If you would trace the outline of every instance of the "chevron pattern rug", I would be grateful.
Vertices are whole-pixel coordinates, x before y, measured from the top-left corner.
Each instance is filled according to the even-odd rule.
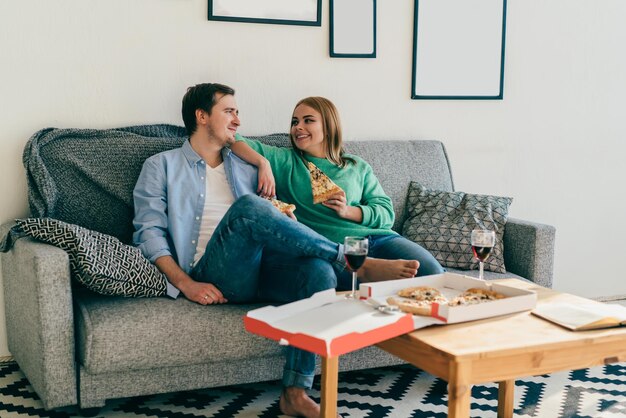
[[[515,393],[515,418],[622,418],[626,416],[626,364],[619,364],[534,377],[517,381]],[[404,366],[340,373],[338,410],[343,417],[392,418],[445,418],[447,409],[446,382],[405,364]],[[280,382],[261,383],[123,399],[109,401],[96,417],[106,418],[137,417],[176,418],[258,418],[281,417],[277,402],[280,392]],[[75,406],[46,412],[15,362],[0,364],[0,418],[40,417],[61,418],[80,417]],[[471,418],[497,417],[497,386],[492,384],[474,386],[472,390]],[[310,394],[319,401],[319,378]]]

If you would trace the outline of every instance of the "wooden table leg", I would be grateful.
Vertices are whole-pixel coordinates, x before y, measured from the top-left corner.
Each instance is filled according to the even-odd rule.
[[[471,387],[470,383],[471,367],[471,363],[459,363],[451,362],[450,369],[448,387],[448,418],[470,418],[471,394]]]
[[[328,358],[322,357],[321,384],[321,418],[336,418],[337,416],[338,375],[338,357],[334,357]]]
[[[514,396],[515,380],[507,380],[499,382],[498,399],[498,411],[497,418],[513,418],[514,402]]]

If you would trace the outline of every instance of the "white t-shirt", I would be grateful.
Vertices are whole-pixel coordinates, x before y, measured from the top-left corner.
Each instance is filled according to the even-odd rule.
[[[194,266],[201,259],[205,252],[208,243],[217,226],[234,201],[234,197],[227,179],[223,163],[215,168],[206,165],[205,200],[203,212],[200,227],[200,231],[194,259]]]

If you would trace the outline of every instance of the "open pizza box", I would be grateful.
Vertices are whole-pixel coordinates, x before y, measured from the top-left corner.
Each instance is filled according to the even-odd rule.
[[[348,299],[331,289],[317,293],[309,298],[280,306],[269,306],[249,311],[244,318],[244,326],[249,332],[278,341],[282,345],[291,345],[327,357],[334,357],[428,326],[467,321],[533,309],[536,303],[536,294],[530,291],[518,289],[450,273],[445,273],[440,275],[375,283],[360,284],[360,299]],[[430,286],[438,288],[447,296],[452,297],[471,287],[490,289],[505,294],[506,298],[477,305],[452,307],[444,306],[433,306],[434,317],[419,316],[401,312],[385,313],[378,309],[381,304],[386,305],[386,297],[395,295],[398,290],[413,286]]]

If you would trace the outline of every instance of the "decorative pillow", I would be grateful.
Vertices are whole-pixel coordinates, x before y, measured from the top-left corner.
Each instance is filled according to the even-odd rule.
[[[478,263],[473,257],[470,240],[471,230],[476,229],[496,230],[496,244],[490,256],[484,264],[485,270],[501,273],[506,272],[503,255],[503,238],[504,228],[512,198],[483,195],[468,194],[461,192],[449,192],[426,189],[417,182],[411,182],[407,199],[408,216],[403,225],[402,234],[431,252],[438,261],[445,267],[464,269],[477,269]]]
[[[77,225],[67,223],[49,218],[29,218],[16,220],[19,227],[24,233],[65,250],[69,256],[71,273],[76,280],[89,289],[100,294],[130,297],[152,297],[166,295],[166,278],[157,268],[144,257],[139,249],[122,243],[117,238],[87,229]]]

